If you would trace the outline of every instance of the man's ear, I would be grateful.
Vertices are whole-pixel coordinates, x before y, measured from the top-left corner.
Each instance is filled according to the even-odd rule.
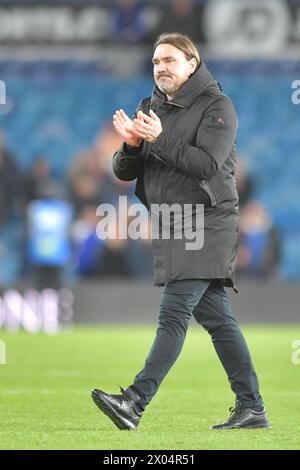
[[[191,71],[190,76],[194,73],[197,67],[197,60],[194,58],[193,57],[190,61]]]

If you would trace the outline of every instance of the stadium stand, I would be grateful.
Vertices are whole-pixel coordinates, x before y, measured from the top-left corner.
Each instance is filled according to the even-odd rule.
[[[79,152],[88,147],[115,110],[122,107],[132,114],[136,105],[141,98],[150,94],[152,87],[152,78],[147,75],[124,79],[116,78],[106,74],[95,61],[4,61],[0,62],[0,78],[9,84],[7,92],[7,105],[0,107],[0,127],[6,136],[6,146],[13,156],[21,172],[30,170],[38,154],[44,155],[51,165],[55,179],[62,185],[66,184],[66,176],[74,158]],[[225,62],[220,61],[207,63],[224,89],[236,105],[239,117],[238,151],[242,158],[246,158],[249,172],[255,183],[254,197],[264,205],[269,212],[280,235],[282,246],[282,253],[279,276],[284,280],[300,280],[300,254],[299,247],[300,237],[299,172],[299,107],[291,103],[291,84],[300,67],[297,61],[261,61]],[[3,266],[0,283],[8,283],[21,274],[21,238],[22,224],[17,216],[0,230],[1,257]]]

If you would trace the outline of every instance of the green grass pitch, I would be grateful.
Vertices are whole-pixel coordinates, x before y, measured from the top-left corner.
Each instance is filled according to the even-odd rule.
[[[260,380],[262,392],[272,426],[271,430],[252,430],[210,431],[210,426],[226,419],[229,415],[228,408],[234,404],[234,397],[206,332],[196,325],[189,329],[182,353],[144,414],[137,431],[119,431],[108,418],[97,409],[90,398],[90,390],[96,386],[112,393],[119,393],[118,384],[124,387],[130,384],[135,374],[142,368],[145,358],[154,338],[155,326],[99,326],[78,328],[55,336],[31,335],[25,333],[11,334],[0,331],[0,339],[6,343],[7,365],[0,365],[0,449],[103,449],[107,450],[128,449],[164,450],[211,449],[300,449],[300,366],[292,363],[292,342],[300,338],[300,326],[249,326],[243,328]]]

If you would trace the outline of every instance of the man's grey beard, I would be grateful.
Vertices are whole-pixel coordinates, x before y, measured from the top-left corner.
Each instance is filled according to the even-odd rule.
[[[169,95],[170,96],[174,95],[176,91],[174,88],[175,87],[171,87],[159,86],[157,83],[158,88],[164,93]]]

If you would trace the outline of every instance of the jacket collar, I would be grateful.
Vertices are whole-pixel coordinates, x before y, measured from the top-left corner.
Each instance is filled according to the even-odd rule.
[[[166,103],[172,104],[176,106],[184,108],[193,102],[195,98],[203,92],[206,87],[212,83],[216,83],[215,79],[209,71],[204,62],[202,62],[200,66],[188,80],[187,80],[173,97],[171,101],[168,101],[165,94],[158,88],[156,83],[153,89],[151,100],[151,106],[159,104]]]

